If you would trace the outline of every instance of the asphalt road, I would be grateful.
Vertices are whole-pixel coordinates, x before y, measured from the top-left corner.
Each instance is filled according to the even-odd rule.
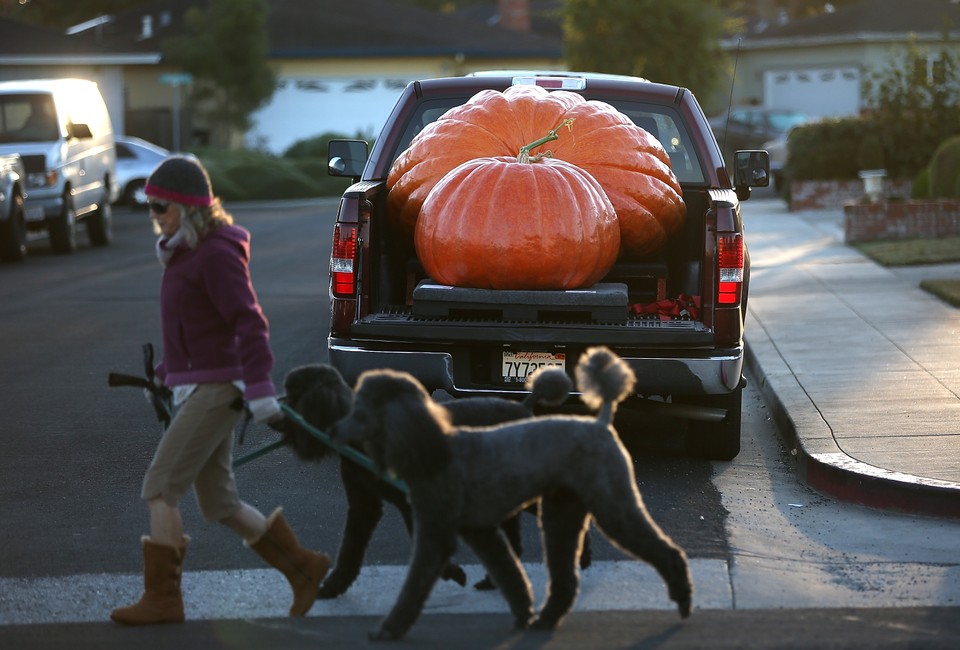
[[[105,249],[84,247],[69,257],[50,254],[44,241],[34,242],[25,263],[0,267],[0,340],[5,342],[0,360],[5,408],[0,415],[6,452],[0,462],[5,479],[0,486],[0,503],[30,543],[0,543],[0,566],[7,577],[56,576],[85,572],[139,572],[141,560],[138,541],[146,526],[145,508],[138,495],[141,478],[161,431],[139,389],[106,387],[109,371],[142,374],[141,344],[159,343],[158,300],[160,269],[152,251],[154,238],[145,213],[116,211],[114,244]],[[332,203],[319,210],[316,205],[279,209],[242,207],[233,211],[235,219],[253,232],[251,274],[271,326],[272,345],[277,359],[274,379],[279,388],[286,371],[300,364],[324,361],[328,314],[326,279]],[[302,538],[319,548],[336,549],[344,514],[344,499],[334,460],[306,465],[282,449],[238,469],[241,496],[267,513],[280,504]],[[696,557],[723,557],[726,551],[723,533],[724,510],[710,480],[709,462],[642,453],[638,469],[648,506],[661,525]],[[260,567],[260,559],[241,546],[229,530],[203,523],[192,497],[183,502],[186,529],[202,534],[203,543],[192,545],[189,570],[214,570]],[[405,564],[410,550],[399,518],[389,510],[372,543],[370,555],[383,564]],[[265,426],[250,425],[238,456],[275,440],[275,434]],[[523,528],[531,558],[539,558],[537,530],[532,516]],[[595,548],[597,560],[623,557],[619,552],[598,538]],[[681,514],[686,508],[708,513],[709,519],[688,527]],[[656,434],[650,431],[643,442],[656,445]],[[460,561],[476,561],[464,549]]]
[[[138,539],[146,529],[146,511],[138,496],[140,481],[160,431],[139,391],[106,387],[109,371],[141,372],[140,345],[159,341],[157,301],[160,271],[152,250],[154,239],[145,213],[116,211],[115,244],[102,250],[84,246],[72,256],[53,256],[43,240],[34,242],[24,264],[0,266],[0,431],[4,449],[0,463],[0,580],[20,581],[89,575],[138,574],[142,566]],[[661,647],[901,647],[906,639],[930,647],[957,647],[960,637],[958,609],[921,606],[912,608],[701,610],[682,623],[673,610],[576,611],[556,634],[511,634],[506,616],[494,614],[426,614],[412,631],[408,645],[474,648]],[[271,327],[278,385],[287,370],[304,363],[324,361],[327,317],[326,270],[334,202],[276,207],[243,206],[233,209],[236,220],[254,233],[252,274]],[[109,624],[103,611],[103,622],[0,626],[0,647],[179,648],[342,647],[365,645],[365,631],[375,628],[378,617],[346,615],[301,619],[194,620],[183,626],[128,631]],[[652,515],[694,560],[725,565],[734,561],[727,525],[730,517],[711,462],[670,456],[670,427],[654,422],[642,439],[632,439],[639,484]],[[281,504],[303,541],[331,552],[338,546],[345,503],[334,461],[306,465],[281,449],[238,470],[241,496],[266,512]],[[264,567],[227,529],[203,523],[191,498],[183,503],[186,528],[195,537],[187,572],[246,571]],[[374,538],[366,560],[370,566],[403,566],[409,557],[409,544],[398,517],[389,509]],[[744,401],[755,435],[772,438],[759,395],[751,388]],[[253,426],[238,454],[275,440],[269,428]],[[524,521],[526,561],[540,560],[535,521]],[[593,533],[595,561],[622,560],[622,555]],[[760,453],[751,447],[728,470],[766,466],[754,460]],[[773,444],[773,464],[787,463]],[[476,562],[466,550],[456,558],[463,563]]]

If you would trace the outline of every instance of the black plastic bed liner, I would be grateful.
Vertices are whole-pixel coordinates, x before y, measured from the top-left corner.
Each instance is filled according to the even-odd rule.
[[[419,283],[413,292],[412,312],[415,317],[438,317],[447,318],[459,316],[485,317],[500,321],[519,321],[538,322],[556,319],[577,321],[582,320],[611,323],[626,322],[628,318],[628,289],[625,283],[599,283],[587,288],[568,290],[491,290],[459,287],[440,284],[426,280]]]

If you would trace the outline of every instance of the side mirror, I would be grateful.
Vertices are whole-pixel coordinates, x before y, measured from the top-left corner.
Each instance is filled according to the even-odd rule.
[[[83,139],[88,139],[93,137],[92,133],[88,124],[76,123],[68,123],[68,136],[72,138]]]
[[[769,153],[764,150],[744,150],[735,152],[734,179],[734,187],[765,187],[769,186],[770,172]]]
[[[751,187],[768,187],[770,180],[770,172],[769,153],[764,150],[744,150],[735,152],[734,165],[734,188],[739,200],[743,201],[751,198]]]
[[[368,157],[368,143],[363,140],[331,140],[328,144],[328,174],[332,176],[360,178]]]

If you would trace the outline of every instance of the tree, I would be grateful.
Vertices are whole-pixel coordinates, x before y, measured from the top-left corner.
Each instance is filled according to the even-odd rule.
[[[880,136],[887,159],[888,174],[899,177],[911,177],[926,166],[935,150],[947,137],[960,133],[960,62],[955,45],[945,42],[938,51],[921,47],[914,41],[893,54],[882,68],[870,71],[863,83],[864,104],[867,108],[866,119]]]
[[[567,66],[572,70],[584,70],[640,76],[653,81],[689,87],[699,98],[715,97],[728,77],[728,58],[719,45],[725,31],[727,18],[714,0],[699,0],[566,0],[564,8],[564,27]]]
[[[244,132],[251,127],[250,115],[270,99],[276,87],[276,76],[268,62],[268,43],[266,29],[267,8],[264,0],[211,0],[207,11],[192,7],[186,15],[186,34],[164,41],[165,61],[193,75],[191,105],[198,115],[206,117],[218,128],[214,135],[220,144],[228,144],[232,132]]]

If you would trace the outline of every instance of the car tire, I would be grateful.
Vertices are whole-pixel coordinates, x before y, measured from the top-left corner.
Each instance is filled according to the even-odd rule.
[[[736,390],[726,395],[714,395],[684,398],[682,402],[702,406],[725,409],[728,415],[720,422],[689,420],[685,445],[685,454],[694,457],[723,461],[730,461],[739,454],[741,444],[742,384]]]
[[[0,221],[0,260],[7,262],[16,262],[24,259],[27,251],[27,232],[25,220],[23,197],[18,193],[13,193],[10,208],[10,213],[7,219]]]
[[[112,241],[113,237],[112,226],[112,207],[109,200],[109,197],[105,195],[96,209],[85,219],[88,237],[92,246],[101,247],[109,245]]]
[[[125,205],[136,206],[142,206],[146,204],[145,198],[143,191],[145,184],[145,179],[136,179],[131,181],[127,184],[123,194],[122,201]]]
[[[58,216],[46,220],[51,248],[55,253],[66,254],[74,252],[77,247],[77,237],[76,214],[72,197],[69,192],[65,192],[61,212]]]

